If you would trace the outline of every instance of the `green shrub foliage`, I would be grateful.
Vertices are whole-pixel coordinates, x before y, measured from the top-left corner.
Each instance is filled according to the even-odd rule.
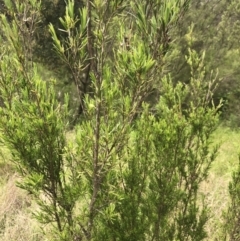
[[[13,9],[11,0],[5,2],[13,18],[10,23],[5,15],[1,15],[2,43],[0,67],[0,89],[2,101],[0,125],[2,141],[9,149],[22,177],[22,181],[18,185],[29,192],[37,201],[40,209],[33,214],[42,224],[52,224],[54,240],[113,240],[118,241],[149,240],[158,241],[163,240],[200,241],[206,237],[205,226],[208,219],[207,207],[198,195],[199,184],[207,177],[210,166],[216,155],[216,148],[209,149],[210,137],[218,122],[218,107],[212,105],[212,91],[215,87],[215,80],[207,81],[204,65],[204,54],[200,56],[190,48],[185,59],[191,71],[189,84],[172,83],[171,74],[166,75],[164,71],[166,56],[171,49],[170,31],[182,17],[188,6],[188,1],[140,1],[85,1],[85,6],[75,13],[73,0],[68,2],[64,16],[60,19],[61,27],[57,28],[51,23],[49,28],[53,41],[53,47],[62,62],[70,68],[78,94],[78,100],[81,108],[79,122],[70,133],[68,126],[69,115],[73,112],[68,108],[68,99],[66,94],[64,103],[58,103],[54,89],[55,82],[42,77],[31,57],[34,40],[32,36],[41,6],[38,1],[32,0],[27,3],[16,1]],[[31,22],[31,32],[21,21],[18,16],[28,7],[35,13],[35,21]],[[59,37],[58,30],[67,34],[64,39]]]
[[[228,237],[230,241],[235,241],[239,240],[240,236],[240,230],[239,226],[240,220],[240,194],[239,196],[240,188],[240,166],[238,163],[238,169],[233,172],[232,179],[229,185],[230,202],[229,203],[228,212],[226,212],[224,216],[225,216],[226,225],[224,229],[226,236],[224,237]]]

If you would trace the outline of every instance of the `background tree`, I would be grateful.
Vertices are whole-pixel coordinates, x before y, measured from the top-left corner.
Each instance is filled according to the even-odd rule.
[[[224,105],[222,111],[222,118],[234,127],[238,126],[239,115],[238,104],[237,105],[239,94],[238,81],[239,77],[238,70],[238,37],[239,33],[238,8],[239,3],[235,1],[198,1],[192,0],[187,12],[178,27],[173,29],[172,33],[173,45],[174,51],[169,54],[168,68],[165,70],[171,72],[174,82],[181,80],[188,83],[190,76],[190,68],[184,61],[184,57],[187,53],[189,44],[187,43],[191,42],[191,47],[200,54],[206,52],[205,60],[207,72],[210,79],[211,70],[218,69],[219,73],[218,76],[221,81],[214,95],[214,101],[217,105],[222,98],[224,101]],[[196,21],[196,16],[198,16],[198,21]]]

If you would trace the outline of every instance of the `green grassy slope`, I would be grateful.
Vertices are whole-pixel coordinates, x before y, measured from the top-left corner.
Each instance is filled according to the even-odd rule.
[[[228,205],[229,198],[228,193],[228,186],[231,179],[233,170],[237,168],[238,162],[238,155],[240,152],[240,147],[239,143],[240,139],[240,131],[235,130],[231,130],[230,128],[220,126],[215,132],[213,136],[213,143],[220,144],[218,155],[216,159],[211,168],[209,175],[208,180],[202,184],[200,191],[206,196],[206,201],[210,209],[211,217],[206,228],[208,232],[209,236],[208,241],[224,241],[224,233],[222,233],[222,225],[224,225],[223,214],[227,209]]]

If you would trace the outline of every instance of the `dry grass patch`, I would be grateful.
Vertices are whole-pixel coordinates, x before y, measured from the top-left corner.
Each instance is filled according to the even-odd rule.
[[[32,220],[29,210],[30,205],[31,207],[31,201],[28,195],[22,190],[16,187],[16,181],[19,180],[18,176],[14,173],[8,180],[5,185],[1,188],[0,193],[0,240],[3,241],[44,241],[43,237],[40,231],[38,223],[33,219]]]

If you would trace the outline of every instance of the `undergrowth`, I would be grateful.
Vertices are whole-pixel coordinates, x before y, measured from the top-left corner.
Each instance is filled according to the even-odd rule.
[[[31,211],[36,210],[36,204],[31,199],[30,195],[16,187],[16,182],[20,180],[14,170],[14,167],[7,160],[7,150],[2,150],[0,162],[0,240],[3,241],[41,241],[51,240],[50,235],[43,234],[44,227],[40,227],[38,223],[31,217]],[[201,186],[199,192],[205,197],[204,199],[208,205],[211,218],[210,219],[206,227],[209,237],[205,240],[212,241],[220,241],[224,240],[224,235],[222,225],[224,225],[223,213],[225,212],[228,206],[229,197],[228,192],[228,186],[231,179],[232,171],[237,167],[239,148],[238,141],[240,138],[240,132],[226,127],[219,127],[216,131],[213,137],[213,142],[220,144],[219,154],[215,162],[212,166],[207,180]]]

